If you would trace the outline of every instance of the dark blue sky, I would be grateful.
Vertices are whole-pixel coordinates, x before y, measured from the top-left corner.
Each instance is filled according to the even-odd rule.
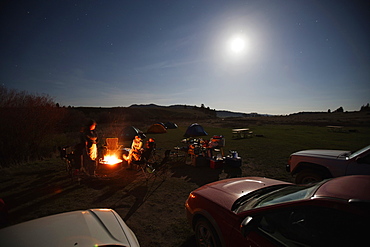
[[[1,64],[0,82],[7,87],[50,96],[61,105],[110,107],[152,103],[160,105],[186,104],[199,106],[203,104],[213,109],[276,114],[285,114],[302,111],[321,111],[334,110],[341,106],[348,111],[359,110],[361,106],[370,102],[370,1],[255,0],[238,0],[140,1],[113,0],[67,1],[14,1],[1,2],[1,35],[0,44]],[[238,36],[244,46],[236,51],[231,49],[230,42]]]

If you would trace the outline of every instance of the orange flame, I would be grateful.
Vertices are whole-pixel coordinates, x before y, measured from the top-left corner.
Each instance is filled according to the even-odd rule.
[[[105,158],[100,162],[102,163],[110,165],[114,165],[118,163],[122,162],[122,159],[117,158],[115,155],[107,155],[103,157]]]

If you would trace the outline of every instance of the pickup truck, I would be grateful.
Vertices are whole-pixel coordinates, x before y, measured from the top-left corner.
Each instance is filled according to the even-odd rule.
[[[351,175],[370,175],[370,145],[355,152],[339,150],[320,150],[322,149],[298,151],[290,155],[286,169],[291,175],[295,176],[295,183],[300,184],[313,183],[327,178]]]

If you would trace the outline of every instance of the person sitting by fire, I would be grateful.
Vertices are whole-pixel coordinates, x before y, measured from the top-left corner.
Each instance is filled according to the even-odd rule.
[[[131,169],[133,168],[132,165],[134,161],[138,161],[140,158],[142,150],[142,145],[143,143],[141,138],[140,138],[137,134],[132,142],[131,148],[128,154],[129,155],[123,155],[123,159],[125,159],[128,163],[128,168]]]
[[[146,143],[145,148],[142,154],[142,158],[146,158],[144,159],[149,160],[150,156],[155,148],[156,148],[156,143],[154,138],[149,138],[147,142]]]

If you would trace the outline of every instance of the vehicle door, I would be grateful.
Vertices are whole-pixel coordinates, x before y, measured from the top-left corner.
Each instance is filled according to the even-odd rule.
[[[272,210],[268,210],[257,215],[251,216],[249,222],[241,227],[241,235],[245,229],[245,246],[291,246],[295,247],[302,246],[356,246],[356,243],[360,243],[366,239],[366,233],[365,235],[367,222],[361,216],[335,209],[334,205],[317,206],[315,205],[304,205],[276,208]]]

